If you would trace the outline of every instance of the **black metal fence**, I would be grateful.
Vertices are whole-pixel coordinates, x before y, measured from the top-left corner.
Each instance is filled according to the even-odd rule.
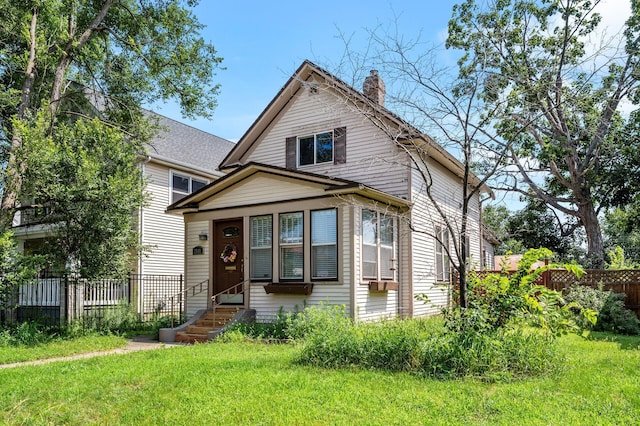
[[[7,306],[3,311],[1,320],[22,322],[30,320],[35,320],[50,325],[64,325],[80,319],[99,320],[124,314],[133,316],[142,323],[154,320],[165,315],[176,314],[169,311],[168,301],[171,297],[182,292],[184,284],[183,275],[151,275],[131,274],[122,278],[108,278],[88,279],[67,274],[41,273],[35,278],[12,287],[10,293],[3,298]],[[182,303],[175,311],[184,312],[184,307]]]

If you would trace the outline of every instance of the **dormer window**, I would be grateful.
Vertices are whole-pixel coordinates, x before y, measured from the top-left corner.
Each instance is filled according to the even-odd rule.
[[[333,162],[333,132],[326,132],[298,138],[298,166],[312,165],[316,164]]]

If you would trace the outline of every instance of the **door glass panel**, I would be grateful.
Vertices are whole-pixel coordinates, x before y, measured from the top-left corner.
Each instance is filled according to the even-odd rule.
[[[223,229],[223,238],[227,238],[238,237],[240,236],[240,230],[239,228],[234,226],[235,227],[228,227]]]

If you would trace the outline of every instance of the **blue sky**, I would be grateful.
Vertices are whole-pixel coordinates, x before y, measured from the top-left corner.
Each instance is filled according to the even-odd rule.
[[[157,105],[151,106],[155,111],[221,137],[234,141],[240,138],[303,61],[308,59],[331,71],[345,51],[345,45],[339,33],[351,38],[350,50],[363,53],[368,40],[367,31],[380,27],[388,29],[399,28],[399,37],[422,40],[436,44],[444,41],[453,6],[462,0],[369,0],[365,1],[327,0],[320,2],[257,1],[237,0],[221,2],[202,0],[193,12],[206,27],[201,35],[215,46],[226,70],[218,72],[216,82],[221,84],[221,92],[213,119],[188,120],[182,117],[176,104]],[[629,0],[602,0],[599,11],[603,16],[603,26],[619,28],[629,14]],[[443,55],[445,62],[450,57]]]
[[[222,85],[217,107],[212,120],[200,119],[193,122],[183,118],[174,104],[153,107],[157,112],[221,137],[235,141],[239,139],[303,61],[308,59],[329,69],[345,51],[344,43],[339,36],[341,32],[352,39],[351,49],[357,50],[366,48],[367,29],[392,26],[397,21],[403,33],[413,38],[420,34],[422,39],[437,42],[443,40],[452,8],[456,2],[451,0],[393,1],[385,0],[351,1],[326,0],[322,2],[228,1],[215,3],[209,0],[201,0],[201,4],[194,10],[200,22],[206,25],[203,36],[215,46],[226,70],[218,72],[217,81]]]

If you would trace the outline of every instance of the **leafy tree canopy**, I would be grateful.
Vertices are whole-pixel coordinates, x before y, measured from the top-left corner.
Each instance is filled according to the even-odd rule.
[[[516,171],[506,181],[506,188],[541,200],[563,214],[576,219],[586,232],[589,254],[597,265],[603,266],[604,246],[598,215],[616,200],[611,198],[621,181],[602,179],[607,173],[607,153],[620,149],[614,135],[624,125],[619,112],[622,100],[637,98],[640,37],[640,3],[631,1],[632,13],[625,25],[624,32],[617,37],[603,38],[602,45],[594,45],[601,18],[594,10],[600,0],[504,0],[482,4],[473,0],[468,0],[454,7],[446,46],[464,51],[459,63],[461,79],[475,79],[478,74],[486,75],[480,97],[489,105],[500,105],[499,110],[492,110],[498,120],[497,127],[505,139],[515,142],[510,149],[507,172]],[[540,173],[546,173],[548,178],[540,182]]]
[[[136,165],[136,156],[142,154],[154,130],[154,124],[140,106],[170,99],[177,100],[184,116],[211,116],[219,89],[213,80],[222,60],[212,45],[199,36],[202,26],[190,10],[198,2],[191,0],[10,0],[0,2],[0,86],[0,138],[4,171],[2,185],[1,227],[10,227],[16,209],[40,209],[42,222],[49,223],[56,253],[70,257],[95,273],[122,271],[127,261],[127,250],[135,247],[135,234],[132,230],[134,213],[141,203],[143,183]]]

